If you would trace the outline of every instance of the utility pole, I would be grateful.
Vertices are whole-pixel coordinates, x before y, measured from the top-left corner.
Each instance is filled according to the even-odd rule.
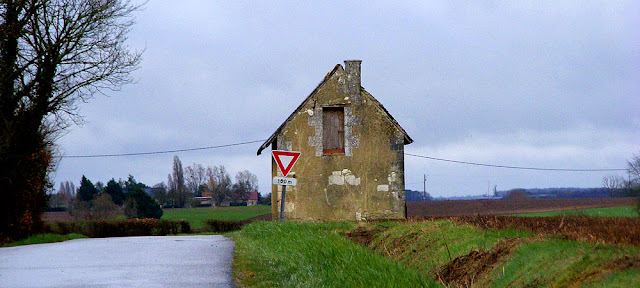
[[[490,193],[490,189],[491,183],[490,185],[490,180],[488,181],[487,192],[486,197],[489,197]]]
[[[423,183],[423,200],[425,201],[427,200],[426,193],[426,186],[427,176],[428,175],[424,174]]]

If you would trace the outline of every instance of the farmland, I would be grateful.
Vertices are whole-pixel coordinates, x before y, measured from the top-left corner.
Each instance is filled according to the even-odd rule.
[[[448,201],[407,202],[407,214],[408,218],[419,217],[440,217],[455,216],[478,215],[504,215],[528,213],[534,213],[556,211],[610,207],[631,206],[636,205],[638,198],[627,197],[629,198],[596,198],[574,199],[528,199],[472,200]]]
[[[588,208],[588,209],[565,210],[533,213],[517,214],[514,216],[529,217],[540,217],[563,216],[583,216],[606,217],[620,217],[631,218],[640,216],[637,211],[635,206],[620,206],[618,207]]]

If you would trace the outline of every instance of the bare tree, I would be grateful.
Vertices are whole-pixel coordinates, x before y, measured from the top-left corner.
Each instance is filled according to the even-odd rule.
[[[231,181],[229,174],[224,166],[220,164],[220,166],[207,167],[207,190],[213,193],[213,199],[218,207],[224,202],[229,200],[231,196],[231,190],[232,186]]]
[[[80,123],[81,119],[77,112],[77,105],[106,90],[119,89],[122,85],[131,83],[130,73],[139,67],[141,52],[132,52],[124,43],[134,22],[133,14],[140,6],[126,0],[3,0],[0,4],[0,81],[0,203],[0,242],[13,238],[25,237],[42,226],[41,217],[46,200],[45,190],[48,183],[48,173],[54,170],[53,149],[56,133],[67,128],[73,123]]]
[[[633,157],[628,162],[628,170],[629,176],[627,187],[628,185],[629,196],[633,196],[636,197],[640,196],[640,154],[633,154]],[[637,206],[638,212],[640,214],[640,199]]]
[[[175,194],[177,190],[177,187],[174,180],[173,179],[172,174],[168,174],[167,187],[167,199],[171,206],[174,207],[176,206],[175,200],[176,200]]]
[[[630,175],[637,181],[640,180],[640,154],[633,154],[633,155],[632,159],[628,161],[628,166]]]
[[[194,164],[185,168],[186,180],[185,178],[187,190],[196,196],[200,196],[203,191],[202,191],[206,182],[206,169],[202,165],[194,163]]]
[[[117,212],[119,207],[112,201],[112,197],[107,193],[103,193],[97,197],[93,201],[93,205],[91,213],[93,219],[107,219],[111,218],[115,216]]]
[[[248,198],[250,192],[258,190],[258,183],[257,176],[249,171],[247,170],[238,172],[235,176],[236,182],[233,187],[238,201],[247,202]]]
[[[153,186],[152,193],[152,197],[162,206],[164,206],[167,202],[168,198],[167,193],[167,185],[166,185],[162,182]]]
[[[169,175],[168,180],[168,184],[169,188],[168,195],[169,199],[174,207],[184,207],[190,197],[189,193],[186,188],[185,183],[184,172],[182,164],[178,156],[176,155],[173,160],[173,172]]]
[[[623,178],[619,176],[615,175],[608,175],[610,176],[605,176],[603,179],[603,185],[607,190],[611,198],[615,196],[624,188],[625,184],[625,182]]]

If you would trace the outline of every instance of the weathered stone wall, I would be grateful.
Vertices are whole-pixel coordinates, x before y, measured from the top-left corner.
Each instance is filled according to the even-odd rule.
[[[283,129],[272,147],[274,149],[302,151],[301,157],[288,176],[297,178],[297,186],[287,186],[285,205],[285,218],[314,221],[345,220],[357,221],[376,219],[402,219],[406,217],[404,193],[404,134],[386,117],[386,113],[366,91],[358,89],[360,93],[355,95],[347,80],[347,75],[340,65],[335,73],[321,85]],[[345,137],[345,153],[341,155],[323,155],[322,144],[322,107],[344,107]],[[272,185],[272,212],[274,219],[279,218],[280,202],[282,186]],[[275,164],[272,159],[273,176],[281,176]],[[359,88],[359,63],[356,63],[358,83]]]

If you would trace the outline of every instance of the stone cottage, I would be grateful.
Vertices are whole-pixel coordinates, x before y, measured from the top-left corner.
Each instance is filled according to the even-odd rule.
[[[301,156],[287,177],[296,177],[297,186],[287,186],[285,201],[285,218],[294,220],[319,221],[347,220],[354,221],[381,219],[406,219],[406,210],[404,190],[404,145],[414,142],[406,132],[380,103],[361,86],[361,60],[347,60],[344,67],[338,64],[330,71],[315,89],[258,149],[258,155],[269,146],[274,150],[301,151]],[[272,184],[272,217],[278,220],[282,186]],[[272,158],[272,176],[282,176],[275,163]]]

